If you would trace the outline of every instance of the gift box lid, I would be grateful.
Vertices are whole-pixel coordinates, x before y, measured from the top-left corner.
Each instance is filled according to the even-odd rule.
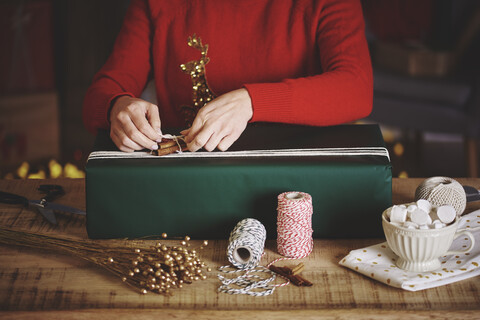
[[[326,127],[317,127],[281,124],[257,123],[249,125],[240,138],[231,146],[227,152],[208,152],[201,150],[195,153],[181,152],[159,157],[147,151],[140,151],[132,153],[116,152],[117,148],[105,131],[100,131],[95,141],[94,150],[89,156],[88,161],[106,159],[128,159],[143,158],[164,159],[175,158],[180,160],[189,159],[218,158],[293,157],[301,157],[318,156],[331,157],[354,156],[379,156],[385,163],[390,161],[389,155],[385,145],[378,125],[345,125]],[[175,128],[166,132],[178,132]]]

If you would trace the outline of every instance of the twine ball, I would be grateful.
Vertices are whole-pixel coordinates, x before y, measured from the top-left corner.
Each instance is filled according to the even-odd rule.
[[[461,184],[452,178],[446,177],[432,177],[423,181],[417,188],[415,194],[415,201],[422,199],[428,200],[432,204],[436,206],[449,205],[454,206],[457,216],[460,216],[464,211],[466,207],[466,194]]]

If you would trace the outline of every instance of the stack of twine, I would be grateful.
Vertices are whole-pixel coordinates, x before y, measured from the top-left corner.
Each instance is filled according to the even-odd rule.
[[[182,288],[184,284],[189,284],[198,280],[203,280],[207,278],[204,271],[212,271],[199,258],[195,249],[188,249],[190,237],[186,236],[179,246],[168,246],[159,242],[152,246],[148,246],[142,241],[141,246],[132,247],[132,244],[139,244],[139,242],[131,243],[129,248],[125,241],[106,240],[102,241],[76,240],[56,237],[45,235],[2,228],[0,232],[0,244],[22,246],[37,249],[44,249],[64,254],[68,254],[91,262],[103,268],[117,276],[128,285],[138,290],[143,294],[150,292],[162,294],[171,294],[171,289]],[[203,249],[209,242],[205,240],[199,248]],[[162,234],[162,238],[167,238],[167,234]]]

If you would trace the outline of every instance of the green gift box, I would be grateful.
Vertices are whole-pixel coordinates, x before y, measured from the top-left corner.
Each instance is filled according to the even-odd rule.
[[[154,156],[146,152],[125,153],[117,151],[106,132],[100,132],[95,143],[95,151],[90,154],[86,168],[87,231],[90,238],[113,238],[157,236],[165,232],[170,236],[186,236],[209,239],[226,238],[237,223],[247,217],[255,218],[265,224],[268,238],[276,238],[277,196],[285,191],[299,191],[309,193],[313,200],[312,224],[315,238],[382,237],[381,212],[391,205],[392,180],[390,160],[379,127],[375,125],[344,125],[328,127],[315,127],[259,123],[248,126],[243,134],[227,152],[186,152],[162,156]],[[163,129],[164,133],[176,133]]]

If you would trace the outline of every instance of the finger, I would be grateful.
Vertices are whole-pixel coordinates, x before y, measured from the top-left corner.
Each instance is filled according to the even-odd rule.
[[[153,141],[146,136],[140,131],[137,128],[133,121],[130,121],[124,125],[124,131],[127,137],[137,144],[143,148],[149,149],[152,150],[156,150],[158,149],[158,145],[156,141]]]
[[[224,135],[222,135],[214,133],[215,134],[212,134],[207,142],[203,147],[206,150],[210,152],[216,149],[219,144],[221,140],[226,136]]]
[[[114,139],[117,140],[122,147],[123,148],[134,150],[140,150],[144,148],[133,141],[122,131],[118,131],[114,133]]]
[[[161,134],[162,136],[161,127],[161,121],[160,119],[158,107],[156,105],[150,104],[148,108],[147,107],[146,115],[147,119],[151,126],[154,130],[156,134],[160,136],[160,137],[156,139],[157,142],[161,142]]]
[[[190,128],[180,131],[180,134],[184,136],[187,136],[189,133],[190,132]]]
[[[204,127],[207,120],[205,117],[205,111],[201,109],[195,118],[193,122],[191,127],[187,130],[189,130],[188,134],[185,138],[185,141],[188,143],[195,139],[197,135],[203,128]]]
[[[142,147],[135,143],[130,139],[122,132],[120,134],[114,131],[112,131],[110,135],[112,139],[112,140],[121,151],[128,152],[133,152],[133,151],[142,149]]]
[[[134,112],[130,117],[131,121],[136,128],[136,131],[139,131],[142,135],[135,134],[138,141],[134,139],[133,140],[138,143],[144,146],[145,148],[149,148],[155,143],[159,140],[161,141],[161,137],[157,131],[153,128],[147,119],[145,115],[139,112]],[[150,141],[146,141],[146,139]]]
[[[120,151],[126,152],[130,152],[129,153],[136,151],[133,149],[129,148],[122,144],[122,142],[116,137],[111,136],[112,140]]]
[[[190,143],[195,138],[197,134],[200,130],[203,127],[195,123],[195,120],[188,132],[185,136],[185,141],[186,143]],[[195,128],[194,126],[195,124]]]
[[[198,150],[203,147],[214,133],[212,130],[207,130],[209,129],[204,128],[204,130],[200,131],[191,142],[187,143],[187,147],[189,151],[194,152]]]
[[[217,146],[218,150],[222,151],[226,151],[238,138],[240,136],[236,136],[231,134],[226,136],[219,142]]]

